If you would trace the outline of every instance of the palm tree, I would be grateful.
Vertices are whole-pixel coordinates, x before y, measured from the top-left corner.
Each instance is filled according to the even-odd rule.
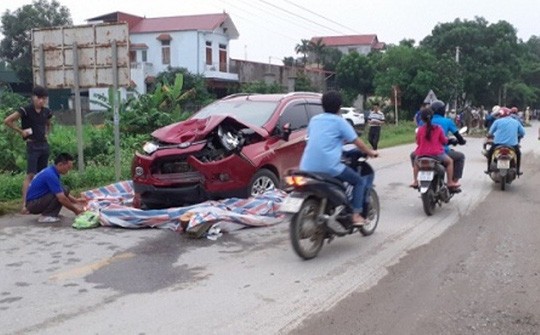
[[[326,51],[326,45],[323,43],[321,37],[314,42],[312,41],[309,42],[309,51],[313,53],[315,57],[315,61],[317,65],[317,68],[320,68],[320,64],[322,63],[322,60]]]
[[[310,41],[306,39],[302,39],[300,44],[297,44],[295,48],[296,53],[299,54],[299,53],[303,54],[303,62],[304,66],[306,65],[307,61],[307,56],[310,51]]]

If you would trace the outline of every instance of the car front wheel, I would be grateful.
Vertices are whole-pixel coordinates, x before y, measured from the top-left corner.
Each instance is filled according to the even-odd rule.
[[[278,188],[278,178],[274,173],[267,169],[262,169],[257,171],[252,178],[247,190],[247,196],[250,197],[254,196],[261,195],[266,192]]]

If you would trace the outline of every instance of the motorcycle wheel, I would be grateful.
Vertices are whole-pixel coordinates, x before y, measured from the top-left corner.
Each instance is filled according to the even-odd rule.
[[[366,223],[358,229],[363,236],[368,236],[374,233],[377,227],[379,221],[380,213],[380,204],[378,195],[374,189],[371,189],[369,197],[370,197],[369,201],[369,205],[366,218]]]
[[[506,187],[507,180],[507,176],[505,175],[506,176],[502,176],[500,182],[501,190],[504,191],[505,191]]]
[[[421,195],[423,206],[424,212],[425,210],[426,215],[431,216],[434,212],[434,211],[436,204],[434,191],[430,188],[427,191]]]
[[[317,223],[317,218],[320,211],[320,202],[315,199],[306,199],[302,205],[298,213],[294,214],[291,221],[290,228],[290,236],[293,248],[297,255],[306,260],[314,258],[322,248],[325,236],[325,232],[324,225]]]

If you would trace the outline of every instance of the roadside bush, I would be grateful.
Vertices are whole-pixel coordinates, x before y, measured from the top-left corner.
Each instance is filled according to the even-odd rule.
[[[21,198],[21,193],[22,183],[25,177],[24,173],[13,174],[9,173],[0,174],[0,201],[4,201],[16,199]]]
[[[108,163],[107,165],[91,162],[86,165],[83,173],[78,172],[75,164],[74,169],[64,176],[61,177],[64,184],[74,190],[79,190],[79,191],[91,189],[110,184],[115,182],[115,170],[114,163]],[[132,151],[121,153],[121,175],[120,180],[126,180],[131,179],[131,173],[130,171],[131,167]],[[109,158],[109,161],[114,161],[114,158]]]

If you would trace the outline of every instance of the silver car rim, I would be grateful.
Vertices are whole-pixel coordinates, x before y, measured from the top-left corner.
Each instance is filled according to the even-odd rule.
[[[264,176],[257,178],[254,182],[252,187],[251,194],[253,196],[264,194],[266,192],[270,190],[273,190],[275,187],[274,183],[271,178]]]

